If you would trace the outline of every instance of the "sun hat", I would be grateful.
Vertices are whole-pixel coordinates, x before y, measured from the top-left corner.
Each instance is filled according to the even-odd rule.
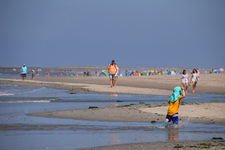
[[[170,102],[174,102],[177,101],[180,96],[181,96],[182,92],[181,87],[178,86],[174,88],[173,93],[170,98]]]

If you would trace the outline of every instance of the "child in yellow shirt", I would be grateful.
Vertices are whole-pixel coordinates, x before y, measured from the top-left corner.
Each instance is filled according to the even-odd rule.
[[[178,116],[178,112],[179,106],[181,99],[183,99],[185,96],[184,87],[180,87],[178,86],[174,88],[173,93],[168,101],[169,106],[166,118],[166,120],[162,125],[162,126],[166,126],[167,122],[171,122],[171,120],[174,122],[172,123],[177,125],[179,120]]]

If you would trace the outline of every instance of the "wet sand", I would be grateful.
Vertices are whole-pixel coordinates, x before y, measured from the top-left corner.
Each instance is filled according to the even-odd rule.
[[[91,148],[81,149],[84,150],[165,150],[163,149],[169,150],[180,149],[191,150],[195,150],[204,149],[202,150],[211,149],[215,149],[220,150],[225,149],[225,141],[223,140],[210,140],[206,141],[192,141],[180,142],[176,141],[168,142],[164,142],[146,143],[142,143],[124,144],[120,145],[106,146]]]
[[[168,107],[168,104],[154,104],[150,105],[149,103],[145,105],[131,105],[117,106],[101,108],[86,109],[74,110],[59,111],[49,112],[44,112],[28,114],[28,115],[55,118],[65,118],[83,120],[103,121],[124,122],[139,122],[164,123]],[[180,120],[187,120],[190,116],[190,122],[198,123],[211,124],[225,124],[225,113],[224,106],[225,108],[225,103],[186,103],[180,107],[179,111],[180,115],[179,116]]]

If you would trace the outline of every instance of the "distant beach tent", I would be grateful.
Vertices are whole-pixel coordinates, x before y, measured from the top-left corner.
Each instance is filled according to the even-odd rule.
[[[142,74],[144,75],[142,76],[148,76],[148,73],[146,72]]]
[[[167,75],[167,71],[163,71],[163,75]]]
[[[177,75],[180,75],[182,73],[178,72],[177,71]]]
[[[16,69],[13,69],[13,71],[16,71]]]
[[[129,77],[132,72],[131,70],[130,70],[129,71],[128,69],[127,74]]]
[[[171,75],[176,75],[175,71],[171,71]]]
[[[126,76],[126,72],[119,72],[119,76]]]
[[[220,71],[218,70],[216,70],[215,73],[220,73]]]
[[[152,70],[150,72],[154,73],[156,71]]]
[[[102,72],[98,75],[102,77],[107,77],[109,75],[105,72]]]
[[[168,71],[167,75],[171,75],[171,71]]]
[[[141,76],[141,73],[137,73],[136,76]]]
[[[222,72],[225,70],[222,68],[220,68],[219,71]]]

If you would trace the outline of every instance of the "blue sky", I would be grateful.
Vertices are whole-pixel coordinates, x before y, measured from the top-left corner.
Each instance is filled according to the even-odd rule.
[[[190,0],[186,1],[162,0],[144,0],[140,1],[132,0],[115,0],[111,1],[99,0],[0,0],[0,66],[20,66],[25,63],[29,66],[41,66],[45,67],[64,66],[88,66],[92,65],[101,66],[107,66],[113,58],[120,67],[178,67],[182,68],[193,67],[203,67],[207,68],[220,67],[225,67],[225,0]]]

